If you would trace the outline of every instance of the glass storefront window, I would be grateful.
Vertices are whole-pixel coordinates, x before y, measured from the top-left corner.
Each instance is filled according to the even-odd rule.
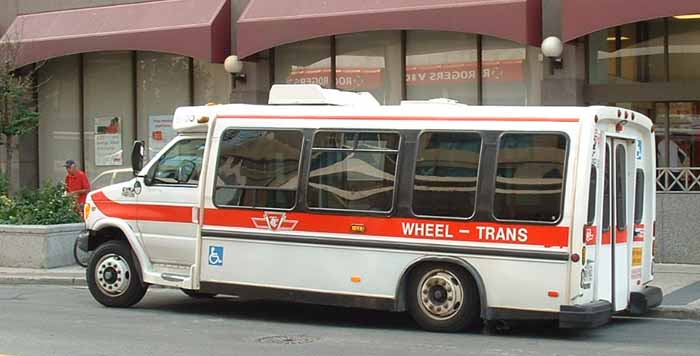
[[[670,131],[668,155],[668,162],[670,167],[696,167],[700,166],[700,102],[676,102],[669,104],[669,127]]]
[[[406,38],[406,92],[408,100],[423,100],[442,97],[456,100],[466,104],[478,104],[478,79],[477,40],[476,35],[451,32],[413,31],[407,31]]]
[[[338,89],[353,91],[366,91],[372,93],[380,103],[389,104],[398,104],[402,97],[401,87],[404,76],[401,69],[402,56],[401,45],[401,36],[399,31],[378,31],[336,36],[336,81]]]
[[[700,80],[700,66],[697,65],[700,61],[700,19],[683,19],[669,18],[669,62],[670,80],[675,81],[679,81]]]
[[[664,37],[665,27],[663,18],[658,20],[629,24],[597,32],[589,35],[589,60],[590,72],[589,79],[591,84],[606,84],[612,82],[624,83],[641,82],[651,82],[666,81],[666,66],[664,58]]]
[[[527,68],[526,64],[527,52],[526,46],[506,40],[484,36],[482,40],[482,55],[483,105],[528,105],[527,77]]]
[[[320,38],[284,45],[276,48],[274,57],[275,63],[275,68],[274,75],[275,83],[292,84],[318,84],[323,87],[330,88],[331,57],[331,43],[329,37]]]

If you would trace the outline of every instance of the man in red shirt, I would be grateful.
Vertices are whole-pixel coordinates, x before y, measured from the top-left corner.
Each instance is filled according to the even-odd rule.
[[[66,160],[64,167],[66,168],[67,174],[65,179],[66,191],[69,194],[75,196],[79,211],[82,215],[82,208],[86,200],[87,194],[90,190],[90,183],[86,174],[77,168],[75,161],[71,160]]]

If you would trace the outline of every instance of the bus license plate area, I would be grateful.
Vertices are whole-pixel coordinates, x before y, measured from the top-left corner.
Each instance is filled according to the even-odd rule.
[[[581,276],[581,287],[585,289],[586,289],[590,288],[593,277],[593,263],[589,263],[583,268]]]

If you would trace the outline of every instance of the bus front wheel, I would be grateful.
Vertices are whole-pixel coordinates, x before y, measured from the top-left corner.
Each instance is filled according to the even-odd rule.
[[[461,331],[467,328],[477,326],[480,322],[480,313],[478,292],[471,276],[464,270],[456,266],[448,264],[425,264],[419,266],[411,273],[408,288],[408,310],[412,317],[422,328],[430,331],[447,332],[454,332]]]
[[[145,294],[148,287],[143,284],[129,245],[124,241],[109,241],[96,249],[86,271],[86,278],[89,290],[94,298],[100,303],[109,307],[129,307],[139,302]]]

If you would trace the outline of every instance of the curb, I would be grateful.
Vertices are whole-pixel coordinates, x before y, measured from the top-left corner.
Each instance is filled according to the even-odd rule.
[[[694,308],[683,306],[660,306],[650,310],[644,315],[645,317],[658,318],[676,319],[687,320],[695,320],[700,321],[700,308]]]
[[[87,285],[86,282],[85,277],[47,277],[43,276],[39,277],[25,276],[0,276],[0,285],[44,285],[67,286],[79,286],[83,287]]]

